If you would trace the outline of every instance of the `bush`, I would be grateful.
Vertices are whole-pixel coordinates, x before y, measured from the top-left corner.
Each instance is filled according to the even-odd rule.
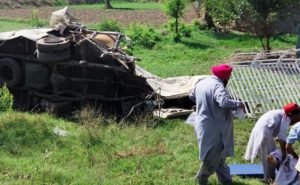
[[[185,37],[190,37],[191,36],[192,28],[190,25],[182,23],[181,25],[180,23],[180,33]]]
[[[6,86],[7,85],[4,85],[0,87],[0,111],[7,111],[12,110],[13,102],[13,98],[12,94],[11,94]]]
[[[31,14],[31,18],[30,22],[32,27],[42,27],[43,25],[43,24],[39,19],[38,14],[39,10],[37,9],[33,9],[35,10],[32,10]]]
[[[122,28],[121,30],[121,27],[117,21],[113,20],[103,20],[105,21],[101,22],[97,25],[97,29],[100,31],[110,31],[121,32]]]
[[[207,30],[208,29],[208,25],[206,23],[202,23],[196,20],[194,22],[193,20],[192,26],[194,29],[195,30]]]
[[[153,48],[155,44],[159,41],[160,41],[160,38],[158,33],[156,33],[154,29],[146,25],[137,24],[133,24],[129,26],[128,32],[127,34],[132,40],[133,45],[136,45],[141,46],[147,48]]]

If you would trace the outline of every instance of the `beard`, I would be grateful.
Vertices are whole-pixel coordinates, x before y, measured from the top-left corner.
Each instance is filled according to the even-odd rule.
[[[224,86],[225,87],[226,87],[228,83],[229,79],[225,79],[223,80]]]

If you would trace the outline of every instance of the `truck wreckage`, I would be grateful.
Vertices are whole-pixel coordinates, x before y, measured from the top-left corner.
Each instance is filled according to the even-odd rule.
[[[191,112],[192,103],[188,100],[188,94],[194,84],[206,76],[180,77],[162,79],[149,73],[135,65],[136,58],[127,54],[121,49],[120,44],[125,37],[122,33],[97,31],[87,29],[79,23],[73,22],[74,18],[68,14],[67,7],[53,13],[50,22],[50,28],[23,30],[0,33],[0,85],[6,84],[14,98],[14,107],[23,110],[49,110],[61,114],[70,112],[86,103],[91,103],[104,112],[124,116],[136,112],[152,111],[156,109],[161,110],[156,114],[160,116],[162,110],[173,115],[187,114]],[[176,109],[168,109],[174,107]]]

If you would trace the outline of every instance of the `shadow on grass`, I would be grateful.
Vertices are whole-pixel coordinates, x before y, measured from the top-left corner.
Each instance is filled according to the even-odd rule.
[[[275,40],[277,40],[284,43],[289,44],[295,44],[295,40],[288,39],[287,37],[284,37],[284,35],[277,35],[272,38]]]
[[[208,49],[210,46],[211,48],[211,46],[199,43],[200,42],[191,41],[183,40],[180,42],[188,47],[195,49]]]
[[[132,10],[130,11],[135,10],[141,10],[139,9],[131,8],[125,7],[127,8],[118,7],[114,7],[110,9],[101,8],[104,10]]]
[[[252,39],[256,39],[256,36],[255,35],[245,34],[238,34],[230,32],[229,33],[219,32],[211,32],[211,34],[215,39],[224,40],[241,40]]]

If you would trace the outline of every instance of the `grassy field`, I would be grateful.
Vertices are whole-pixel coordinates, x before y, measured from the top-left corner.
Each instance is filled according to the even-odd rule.
[[[178,184],[194,184],[193,178],[198,167],[198,151],[194,132],[191,126],[184,124],[182,120],[166,120],[156,121],[150,126],[145,124],[155,120],[139,120],[144,123],[137,125],[117,125],[113,120],[108,122],[101,119],[88,119],[84,117],[76,123],[60,119],[45,114],[39,115],[11,112],[0,114],[0,181],[4,184],[103,184],[107,185],[152,184]],[[236,123],[236,131],[239,135],[236,140],[237,157],[229,159],[230,163],[242,162],[241,155],[245,149],[248,134],[252,125],[250,121]],[[260,184],[252,179],[242,179],[235,177],[235,184]],[[58,136],[53,133],[55,126],[69,132],[68,136],[64,137]],[[216,177],[212,177],[211,183],[216,184]]]
[[[0,184],[94,184],[117,185],[191,185],[195,184],[193,179],[199,167],[197,141],[192,127],[185,124],[183,120],[176,119],[168,120],[158,120],[142,118],[133,123],[119,125],[116,121],[93,116],[83,111],[75,120],[69,120],[59,119],[47,114],[38,114],[10,112],[0,114]],[[192,32],[192,37],[183,39],[183,42],[175,44],[169,36],[164,37],[153,49],[134,48],[133,53],[144,60],[139,63],[146,69],[162,77],[186,75],[208,74],[210,66],[227,59],[236,50],[249,51],[261,49],[258,39],[248,35],[234,34],[217,34],[210,31]],[[248,119],[243,121],[235,120],[235,158],[228,158],[228,163],[247,163],[242,159],[248,139],[255,120]],[[272,40],[272,47],[277,48],[290,48],[295,46],[296,37],[286,35]],[[30,27],[30,23],[25,23],[6,21],[0,21],[1,25],[0,30],[5,31]],[[234,176],[234,184],[241,185],[258,185],[261,183],[256,179],[242,179]],[[55,135],[53,131],[55,127],[68,131],[68,136],[64,137]],[[217,184],[216,175],[210,180],[211,184]]]

